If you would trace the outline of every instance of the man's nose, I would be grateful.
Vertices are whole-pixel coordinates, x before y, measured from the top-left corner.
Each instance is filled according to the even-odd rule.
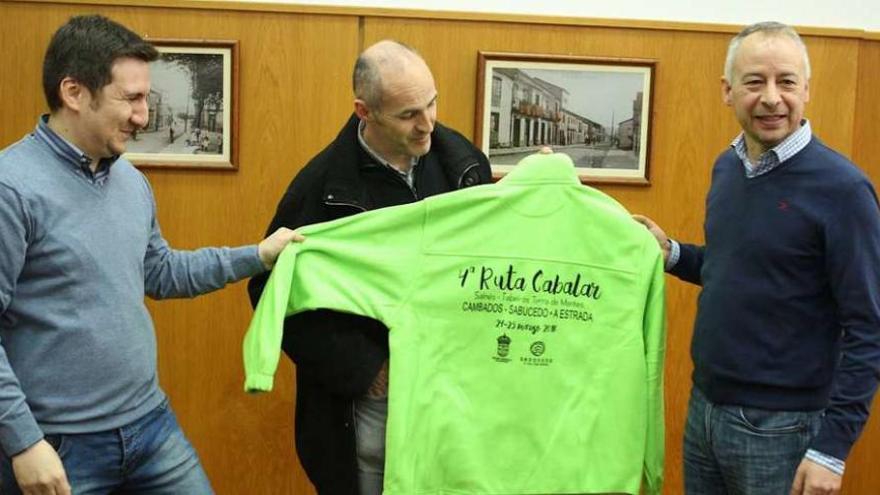
[[[771,82],[766,85],[761,94],[761,103],[768,107],[774,107],[778,105],[781,101],[780,93],[777,86],[774,82]]]
[[[434,121],[433,114],[428,109],[419,113],[418,119],[416,123],[416,127],[420,132],[429,133],[433,132],[434,125]]]
[[[143,99],[133,103],[131,120],[139,129],[146,127],[149,119],[149,109],[147,99]]]

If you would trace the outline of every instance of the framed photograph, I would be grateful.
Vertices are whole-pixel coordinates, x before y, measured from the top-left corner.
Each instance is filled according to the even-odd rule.
[[[147,126],[129,141],[125,157],[138,166],[146,167],[217,169],[238,169],[238,43],[234,41],[149,39],[160,52],[160,58],[150,64],[151,88],[148,98],[149,120]]]
[[[638,59],[613,59],[550,55],[480,52],[478,58],[478,77],[475,142],[489,158],[496,178],[504,175],[521,159],[545,146],[572,156],[582,182],[649,185],[648,162],[650,147],[651,108],[655,61]]]

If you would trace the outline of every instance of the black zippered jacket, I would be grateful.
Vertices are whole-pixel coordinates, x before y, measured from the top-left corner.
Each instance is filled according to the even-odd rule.
[[[296,365],[296,397],[295,428],[296,448],[301,464],[320,495],[354,495],[358,493],[355,436],[353,424],[353,401],[365,394],[388,355],[388,330],[382,323],[365,317],[325,310],[315,310],[286,318],[282,348]],[[353,114],[335,140],[309,162],[293,179],[281,200],[267,232],[272,233],[279,227],[297,228],[304,225],[328,221],[374,209],[414,202],[429,196],[491,181],[491,170],[486,156],[458,132],[436,123],[431,136],[431,149],[415,166],[414,189],[410,187],[399,174],[374,160],[360,145],[357,136],[359,119]],[[256,305],[268,277],[267,273],[253,277],[248,285],[251,302]]]

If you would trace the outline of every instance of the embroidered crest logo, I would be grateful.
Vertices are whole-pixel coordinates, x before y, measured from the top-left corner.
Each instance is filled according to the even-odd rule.
[[[497,355],[503,358],[508,356],[509,352],[509,347],[512,340],[505,334],[503,334],[497,338]]]

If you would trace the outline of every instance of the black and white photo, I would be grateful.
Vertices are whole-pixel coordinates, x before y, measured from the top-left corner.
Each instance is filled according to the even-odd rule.
[[[546,145],[571,156],[583,182],[610,182],[648,184],[648,167],[650,124],[650,105],[654,65],[652,61],[495,53],[480,52],[479,60],[478,101],[476,131],[478,144],[489,157],[496,175],[503,175],[521,159]]]
[[[149,97],[149,122],[130,143],[126,157],[136,164],[142,166],[201,168],[236,168],[235,129],[234,70],[236,42],[151,40],[160,52],[160,58],[150,64],[151,86]]]

